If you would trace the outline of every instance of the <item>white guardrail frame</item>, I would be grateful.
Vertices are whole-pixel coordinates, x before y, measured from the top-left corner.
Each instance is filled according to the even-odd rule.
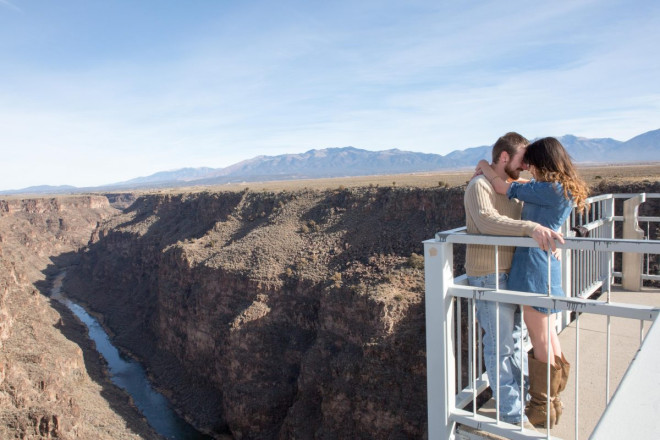
[[[621,277],[621,273],[613,272],[613,253],[660,254],[660,240],[614,239],[614,222],[623,220],[623,216],[614,216],[614,199],[630,198],[637,195],[609,194],[588,199],[592,208],[587,216],[572,215],[562,229],[566,243],[558,246],[562,249],[562,268],[564,288],[570,296],[577,289],[580,293],[575,297],[560,298],[530,293],[477,288],[465,285],[465,275],[455,278],[453,272],[453,244],[475,244],[499,246],[536,247],[536,242],[532,238],[467,234],[464,227],[438,233],[435,238],[424,242],[425,261],[428,425],[429,440],[452,439],[456,437],[456,424],[460,423],[481,430],[513,439],[548,438],[548,433],[524,431],[519,427],[457,408],[472,400],[472,396],[487,387],[483,374],[469,394],[456,388],[455,323],[454,297],[493,301],[551,308],[562,310],[558,325],[561,329],[567,325],[571,312],[595,314],[655,322],[660,310],[656,307],[609,302],[609,288],[614,276]],[[588,286],[575,285],[570,278],[572,271],[591,271],[596,265],[598,269]],[[577,238],[569,237],[570,227],[578,224],[586,226],[596,237]],[[592,300],[584,298],[601,287],[608,292],[607,300]],[[578,266],[571,266],[571,256],[587,250],[587,259]],[[602,433],[605,415],[614,414],[621,410],[607,407],[597,429]],[[627,373],[612,401],[620,394],[626,394],[620,389],[633,381]],[[639,221],[660,222],[660,217],[640,217]],[[650,342],[645,340],[643,347],[658,352],[658,345],[654,343],[652,348],[648,347]],[[643,194],[642,202],[647,198],[660,198],[660,194]],[[660,325],[652,325],[651,332],[660,333]],[[656,401],[648,411],[648,418],[658,417],[651,412]],[[645,279],[657,279],[647,273],[640,275]],[[660,336],[654,336],[653,341],[660,341]],[[626,407],[618,403],[617,408]],[[461,368],[459,355],[458,368]]]

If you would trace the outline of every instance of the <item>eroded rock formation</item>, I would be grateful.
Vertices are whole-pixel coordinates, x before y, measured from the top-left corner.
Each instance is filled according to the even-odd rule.
[[[156,438],[124,395],[104,380],[99,359],[86,358],[81,347],[89,343],[84,336],[84,329],[62,310],[56,310],[46,296],[47,286],[44,280],[54,257],[64,264],[73,261],[76,252],[87,244],[93,231],[99,223],[116,213],[103,196],[0,201],[0,439],[123,439]]]
[[[68,273],[66,290],[102,314],[117,343],[145,361],[160,387],[165,389],[187,417],[206,430],[242,438],[423,438],[426,429],[423,276],[421,265],[422,241],[437,231],[462,224],[462,188],[415,189],[363,188],[328,191],[209,193],[181,195],[152,195],[139,198],[126,212],[103,225],[75,271]]]

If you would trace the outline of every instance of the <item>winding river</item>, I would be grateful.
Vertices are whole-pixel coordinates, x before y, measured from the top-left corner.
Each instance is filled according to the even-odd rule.
[[[148,422],[159,434],[168,439],[185,440],[199,440],[212,438],[197,431],[174,412],[170,404],[163,395],[153,389],[142,366],[134,360],[124,356],[114,347],[105,331],[95,318],[88,314],[84,308],[62,295],[62,281],[66,272],[62,272],[55,278],[50,296],[65,305],[87,326],[90,339],[95,342],[97,351],[104,357],[107,362],[111,381],[130,395],[138,408],[146,418]]]

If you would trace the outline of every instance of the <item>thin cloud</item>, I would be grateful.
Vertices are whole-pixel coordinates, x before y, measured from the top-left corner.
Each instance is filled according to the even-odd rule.
[[[260,154],[296,153],[315,148],[351,146],[373,149],[397,148],[444,154],[456,149],[490,144],[505,131],[516,130],[529,137],[570,134],[592,137],[612,137],[622,140],[658,127],[660,58],[650,56],[660,35],[656,25],[660,10],[652,1],[634,9],[619,1],[576,1],[527,6],[526,2],[475,2],[470,9],[456,2],[290,2],[263,2],[212,7],[197,15],[176,11],[183,20],[163,14],[149,23],[148,31],[140,27],[139,14],[131,15],[121,44],[104,32],[112,21],[95,9],[83,8],[78,16],[58,7],[48,11],[38,9],[26,14],[0,14],[0,35],[10,49],[0,54],[0,63],[9,67],[0,73],[0,149],[7,163],[0,179],[0,189],[38,183],[88,185],[115,182],[158,171],[187,166],[223,167]],[[31,161],[39,172],[10,172]],[[135,4],[125,0],[112,3],[116,13]],[[176,35],[161,31],[176,21],[181,27]],[[141,45],[124,45],[131,35],[139,39]],[[0,0],[0,6],[12,8],[17,0]],[[96,33],[80,23],[95,23]]]
[[[17,6],[8,0],[0,0],[0,5],[18,12],[22,12],[22,10]]]

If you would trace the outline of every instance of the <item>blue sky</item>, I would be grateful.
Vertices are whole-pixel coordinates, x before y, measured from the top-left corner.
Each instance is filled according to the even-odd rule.
[[[569,134],[625,140],[660,127],[660,1],[640,1],[396,1],[190,0],[0,0],[0,190],[44,184],[94,186],[184,167],[224,167],[253,156],[303,152],[311,149],[351,146],[372,150],[391,148],[445,154],[453,150],[489,144],[506,131],[516,130],[528,137]]]

